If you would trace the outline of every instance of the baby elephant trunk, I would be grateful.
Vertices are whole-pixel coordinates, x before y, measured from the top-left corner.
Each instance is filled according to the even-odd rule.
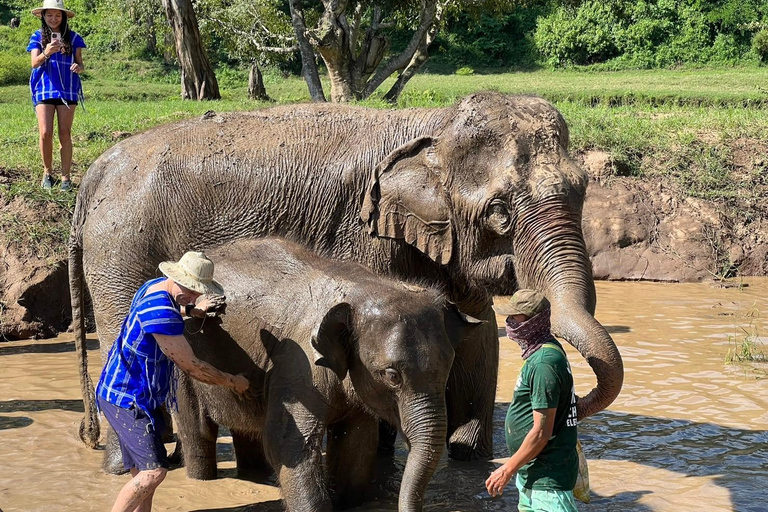
[[[438,464],[444,448],[447,430],[446,408],[444,395],[438,396],[423,396],[413,399],[409,399],[405,408],[401,407],[401,422],[404,434],[408,441],[410,449],[401,484],[398,511],[403,512],[414,512],[422,510],[426,488]]]

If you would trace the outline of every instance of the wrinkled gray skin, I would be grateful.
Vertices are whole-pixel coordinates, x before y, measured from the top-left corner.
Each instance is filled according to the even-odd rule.
[[[192,478],[215,478],[217,424],[232,428],[238,458],[240,445],[250,437],[262,442],[266,457],[278,475],[287,511],[331,511],[331,496],[336,507],[343,508],[360,504],[376,453],[379,417],[398,427],[411,447],[401,486],[399,511],[421,510],[424,492],[444,449],[446,430],[445,387],[454,356],[454,346],[479,322],[464,316],[437,291],[412,286],[374,274],[359,264],[321,258],[295,244],[271,238],[252,241],[238,241],[207,254],[215,262],[217,278],[228,296],[227,312],[220,326],[207,321],[200,327],[201,320],[188,320],[186,337],[198,356],[224,371],[249,374],[251,395],[244,400],[226,388],[205,385],[181,374],[179,381],[177,422],[188,474]],[[326,470],[322,460],[323,437],[328,434]]]
[[[291,239],[320,254],[360,262],[375,272],[442,285],[463,312],[488,322],[458,347],[447,389],[449,455],[458,459],[484,458],[492,455],[492,417],[498,367],[498,339],[490,296],[513,293],[519,287],[539,289],[553,304],[553,330],[577,348],[597,373],[597,387],[578,402],[580,419],[603,409],[617,397],[624,379],[621,358],[610,336],[593,317],[596,299],[590,264],[581,232],[581,212],[588,178],[567,155],[568,131],[563,118],[551,104],[537,98],[481,93],[469,96],[451,108],[384,111],[328,104],[282,106],[253,112],[215,115],[156,128],[122,141],[99,157],[83,179],[75,212],[70,248],[70,278],[77,340],[84,356],[82,321],[83,284],[90,289],[102,351],[115,339],[134,292],[146,279],[155,275],[158,262],[176,258],[190,248],[206,250],[240,238],[276,235]],[[88,399],[83,439],[98,433]],[[83,362],[80,376],[85,397],[90,393]],[[111,464],[120,464],[114,450],[108,446]]]

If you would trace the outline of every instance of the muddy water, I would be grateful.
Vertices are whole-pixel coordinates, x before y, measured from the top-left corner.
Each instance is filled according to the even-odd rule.
[[[706,284],[598,283],[598,319],[607,326],[621,350],[627,370],[623,392],[610,409],[580,424],[580,436],[589,460],[593,502],[579,505],[581,511],[768,511],[768,367],[725,365],[731,337],[744,338],[744,329],[766,333],[768,321],[757,317],[756,311],[768,316],[768,279],[750,279],[746,289],[719,289]],[[128,477],[100,473],[101,452],[88,450],[77,443],[74,433],[82,413],[72,338],[64,336],[52,341],[0,343],[0,508],[4,511],[106,511]],[[426,511],[516,510],[517,494],[511,486],[501,498],[491,499],[484,491],[483,482],[489,472],[507,456],[502,436],[503,420],[520,364],[518,349],[502,339],[500,374],[495,415],[497,459],[493,462],[464,464],[443,460],[426,496]],[[155,497],[155,511],[279,511],[279,492],[275,487],[236,479],[230,437],[219,439],[220,479],[209,482],[188,481],[182,469],[172,470]],[[401,442],[393,464],[383,464],[376,485],[377,501],[359,510],[396,510],[397,488],[406,453]],[[569,351],[579,394],[590,390],[594,381],[587,366],[573,350]],[[91,360],[99,358],[92,340]]]

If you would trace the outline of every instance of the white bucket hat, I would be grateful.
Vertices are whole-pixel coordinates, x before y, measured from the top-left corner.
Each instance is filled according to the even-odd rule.
[[[223,295],[223,289],[220,284],[213,279],[214,265],[202,252],[190,251],[184,254],[178,262],[170,261],[166,261],[159,264],[160,271],[167,277],[179,284],[191,290],[202,294]]]
[[[31,11],[33,15],[39,18],[44,10],[54,9],[62,11],[66,14],[68,18],[72,18],[76,15],[74,12],[65,8],[63,0],[44,0],[43,5],[40,7],[36,8]]]

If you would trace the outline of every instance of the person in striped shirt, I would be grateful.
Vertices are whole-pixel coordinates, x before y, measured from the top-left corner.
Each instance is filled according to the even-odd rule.
[[[118,437],[125,469],[130,471],[132,478],[119,493],[112,511],[150,511],[155,490],[164,479],[169,465],[166,451],[161,438],[165,426],[161,408],[166,403],[172,407],[175,403],[174,365],[191,377],[207,384],[225,386],[240,394],[248,391],[249,381],[245,376],[225,373],[197,358],[183,335],[184,329],[183,311],[186,316],[202,317],[220,312],[224,301],[208,295],[221,296],[224,290],[213,278],[214,265],[202,252],[186,252],[178,262],[162,262],[159,267],[165,277],[148,281],[136,292],[118,337],[112,346],[96,389],[98,407]]]
[[[77,105],[82,99],[82,85],[79,75],[84,69],[82,51],[86,46],[82,37],[69,28],[68,20],[76,15],[73,11],[65,9],[63,0],[45,0],[43,6],[33,9],[31,13],[41,19],[42,27],[31,36],[27,49],[31,56],[31,68],[30,86],[39,128],[39,145],[44,167],[43,188],[52,189],[54,182],[52,174],[53,128],[54,115],[58,120],[62,178],[61,189],[67,191],[71,190],[70,174],[72,159],[72,145],[71,130]]]

